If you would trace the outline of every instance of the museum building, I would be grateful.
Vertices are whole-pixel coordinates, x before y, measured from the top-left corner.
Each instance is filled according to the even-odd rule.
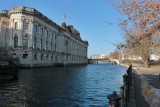
[[[87,64],[88,62],[87,54],[88,46],[88,41],[86,41],[81,39],[79,31],[74,28],[73,25],[66,25],[66,23],[62,23],[61,27],[54,22],[35,9],[22,6],[17,6],[19,7],[12,7],[11,11],[3,10],[0,14],[0,49],[5,50],[3,49],[7,50],[7,51],[9,58],[17,58],[19,63],[17,63],[19,66],[24,67],[32,67],[49,66],[53,66],[62,65],[62,66],[78,64]]]

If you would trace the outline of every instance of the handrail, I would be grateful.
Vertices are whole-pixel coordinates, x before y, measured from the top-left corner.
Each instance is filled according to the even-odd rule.
[[[110,107],[114,106],[115,107],[127,107],[128,103],[130,99],[130,95],[129,91],[130,93],[130,88],[132,85],[132,66],[131,64],[127,70],[126,69],[126,74],[123,75],[123,86],[120,87],[120,91],[119,96],[116,96],[115,98],[115,96],[111,98],[112,97],[107,97],[110,96],[114,96],[111,94],[106,97],[108,98],[110,103],[109,102],[110,106]],[[119,98],[120,98],[120,100],[116,100]]]

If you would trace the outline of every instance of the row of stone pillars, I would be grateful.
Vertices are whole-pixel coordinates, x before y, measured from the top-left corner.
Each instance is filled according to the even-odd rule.
[[[120,87],[121,90],[119,96],[114,90],[112,94],[107,95],[108,100],[109,98],[109,103],[110,107],[127,107],[127,103],[129,102],[130,96],[129,97],[130,93],[129,95],[130,90],[130,86],[132,86],[132,65],[130,65],[129,68],[128,68],[126,73],[128,74],[123,75],[123,86]]]

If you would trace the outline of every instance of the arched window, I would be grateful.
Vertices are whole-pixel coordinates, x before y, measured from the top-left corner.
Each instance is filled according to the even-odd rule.
[[[37,32],[38,28],[37,30],[37,25],[34,25],[33,30],[33,32]]]
[[[26,33],[23,37],[23,49],[28,49],[28,35]]]
[[[14,48],[18,48],[18,39],[17,34],[15,34],[14,41]]]
[[[24,28],[24,30],[29,30],[29,20],[27,19],[25,19],[23,24]]]
[[[15,24],[14,28],[17,29],[18,29],[18,22],[15,22]]]

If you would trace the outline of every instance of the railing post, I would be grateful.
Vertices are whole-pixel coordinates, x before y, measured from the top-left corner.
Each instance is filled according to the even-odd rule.
[[[132,65],[130,65],[128,69],[129,71],[129,78],[130,86],[132,86]]]
[[[123,80],[124,92],[124,103],[125,107],[127,106],[128,98],[129,93],[128,88],[128,77],[125,73],[123,76]]]
[[[130,67],[129,67],[126,72],[127,72],[128,78],[127,77],[128,85],[128,89],[130,89]]]
[[[127,70],[126,74],[123,75],[123,86],[120,87],[121,90],[119,96],[117,95],[115,91],[113,91],[113,93],[108,95],[107,97],[109,100],[109,102],[110,106],[108,107],[127,107],[128,105],[128,103],[130,98],[129,94],[130,96],[129,91],[130,93],[130,87],[132,84],[132,66],[131,64]],[[159,77],[160,79],[160,75],[159,73]],[[134,78],[134,75],[133,76]]]
[[[115,91],[112,92],[114,93],[107,95],[107,97],[109,100],[109,104],[110,106],[108,107],[120,107],[120,102],[119,104],[120,99],[121,99]]]
[[[121,106],[122,107],[124,107],[124,86],[121,86],[120,89],[121,90],[120,92],[121,102],[120,100]]]

